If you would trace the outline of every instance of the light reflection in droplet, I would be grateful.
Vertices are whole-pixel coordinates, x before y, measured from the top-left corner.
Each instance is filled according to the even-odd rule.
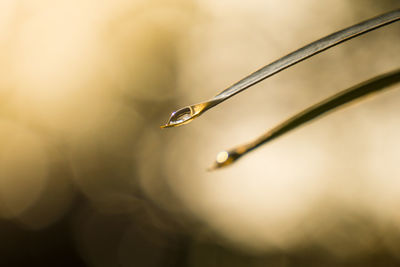
[[[229,155],[228,152],[224,151],[220,152],[217,155],[216,160],[218,163],[222,163],[226,161],[227,160]]]

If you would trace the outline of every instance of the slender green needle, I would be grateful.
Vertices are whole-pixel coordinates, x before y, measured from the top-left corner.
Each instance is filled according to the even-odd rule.
[[[346,28],[311,43],[273,62],[263,67],[224,90],[213,98],[204,102],[182,108],[172,113],[168,121],[162,128],[175,127],[188,123],[209,109],[261,81],[279,72],[308,58],[332,47],[360,35],[399,20],[400,18],[400,10],[395,10]]]
[[[363,97],[374,93],[383,92],[385,89],[394,84],[400,82],[400,69],[387,73],[381,75],[342,91],[318,103],[313,105],[284,121],[264,134],[253,141],[235,148],[228,151],[223,151],[218,154],[216,161],[210,169],[215,169],[227,166],[233,163],[241,157],[246,154],[262,145],[267,143],[272,140],[301,126],[310,121],[323,115],[332,110],[351,102],[353,103]]]

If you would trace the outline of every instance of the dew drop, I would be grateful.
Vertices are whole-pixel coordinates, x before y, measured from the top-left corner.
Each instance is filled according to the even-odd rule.
[[[229,156],[228,152],[224,151],[221,152],[220,151],[217,155],[217,158],[216,159],[217,163],[221,164],[225,162],[228,158]]]

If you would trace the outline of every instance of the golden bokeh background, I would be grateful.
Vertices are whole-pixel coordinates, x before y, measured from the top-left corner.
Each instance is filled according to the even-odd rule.
[[[322,36],[377,15],[400,7],[399,0],[262,1],[258,0],[129,0],[100,1],[0,0],[0,266],[191,266],[395,266],[400,264],[400,142],[400,89],[398,85],[380,95],[334,113],[287,135],[250,154],[231,167],[213,172],[206,172],[217,152],[251,140],[292,114],[334,93],[377,75],[398,68],[400,61],[400,23],[395,23],[350,41],[286,70],[221,104],[186,126],[164,130],[159,129],[174,109],[204,100],[262,66]]]

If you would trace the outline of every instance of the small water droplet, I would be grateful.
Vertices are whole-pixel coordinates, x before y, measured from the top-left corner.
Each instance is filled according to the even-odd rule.
[[[209,101],[201,103],[200,103],[182,108],[172,113],[166,125],[162,126],[162,128],[174,127],[182,125],[190,122],[211,107],[219,103],[218,100],[211,100],[213,101]]]
[[[216,161],[214,162],[213,166],[208,169],[209,171],[213,170],[228,166],[230,165],[242,156],[242,153],[245,151],[244,148],[240,148],[241,152],[237,151],[238,150],[225,151],[219,152],[217,155]]]
[[[172,113],[166,125],[162,127],[172,127],[181,125],[187,122],[191,121],[192,117],[192,112],[193,114],[191,107],[186,107]]]
[[[216,159],[217,163],[221,164],[225,162],[228,158],[229,156],[228,152],[224,151],[221,152],[220,151],[217,155],[217,158]]]

